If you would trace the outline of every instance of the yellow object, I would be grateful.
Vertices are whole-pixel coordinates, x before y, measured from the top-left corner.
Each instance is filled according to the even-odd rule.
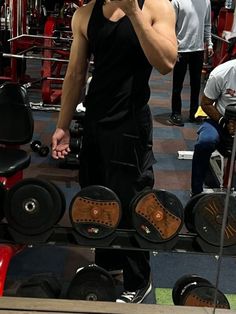
[[[197,112],[195,114],[195,118],[200,117],[207,117],[207,114],[203,111],[201,106],[199,106]]]

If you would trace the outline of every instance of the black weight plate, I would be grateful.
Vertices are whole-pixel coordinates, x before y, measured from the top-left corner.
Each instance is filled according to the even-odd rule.
[[[18,232],[24,235],[39,235],[51,229],[57,221],[61,214],[60,207],[61,209],[61,198],[56,188],[49,182],[36,178],[27,178],[29,179],[24,179],[17,183],[8,191],[4,208],[5,215],[7,219],[9,226]]]
[[[102,268],[95,265],[90,265],[80,269],[76,274],[72,280],[69,286],[67,291],[67,295],[66,295],[68,299],[84,300],[95,301],[115,301],[116,297],[116,292],[115,285],[113,279],[109,273]]]
[[[182,296],[185,292],[187,288],[194,286],[195,286],[200,283],[204,283],[211,284],[208,280],[199,276],[195,274],[188,274],[179,278],[176,282],[172,290],[172,299],[174,304],[176,305],[180,305]]]
[[[0,223],[1,221],[4,217],[4,204],[6,192],[2,184],[0,184]]]
[[[212,245],[216,246],[220,246],[220,240],[224,209],[226,196],[226,193],[222,192],[213,193],[206,195],[200,199],[194,208],[194,222],[197,234],[205,241]],[[228,246],[236,244],[236,199],[232,194],[229,198],[229,203],[227,220],[224,237],[224,246]]]
[[[75,195],[71,202],[69,210],[70,218],[73,228],[81,235],[87,238],[98,239],[103,238],[113,233],[118,225],[120,221],[121,215],[121,205],[120,201],[118,197],[113,191],[106,187],[97,185],[93,185],[84,188],[79,192]]]
[[[16,296],[21,297],[46,298],[57,298],[60,296],[61,290],[62,289],[61,284],[57,277],[53,274],[49,273],[42,273],[40,274],[34,274],[30,277],[22,281],[19,285],[16,291]]]
[[[195,232],[194,219],[193,211],[194,207],[199,200],[205,195],[206,195],[205,193],[201,193],[196,195],[195,195],[192,197],[190,199],[187,203],[184,209],[184,222],[187,229],[191,232]]]
[[[64,194],[60,187],[55,183],[53,182],[50,183],[53,184],[53,185],[57,190],[60,197],[61,203],[61,205],[59,209],[57,210],[60,210],[60,216],[58,216],[58,220],[54,223],[58,223],[62,218],[65,212],[66,208],[66,199]]]
[[[203,283],[195,286],[189,292],[184,295],[183,301],[181,305],[189,306],[204,307],[214,307],[214,302],[215,292],[216,294],[216,308],[219,308],[230,309],[230,305],[225,295],[219,290],[216,291],[215,287],[211,285],[211,286],[207,285]]]
[[[137,232],[143,237],[149,241],[159,243],[170,240],[176,236],[181,229],[183,225],[183,207],[179,199],[173,194],[164,190],[153,190],[146,190],[139,193],[131,202],[132,220],[133,225]]]

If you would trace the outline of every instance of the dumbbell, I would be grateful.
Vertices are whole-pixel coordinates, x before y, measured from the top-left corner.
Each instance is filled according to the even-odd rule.
[[[41,145],[43,144],[38,140],[34,140],[36,141],[31,142],[30,146],[33,151],[38,153],[41,157],[46,157],[48,155],[49,151],[49,147],[45,145]]]
[[[71,137],[70,139],[70,143],[69,145],[72,153],[77,153],[77,155],[80,151],[81,145],[81,138]]]
[[[172,293],[172,298],[175,305],[187,306],[204,307],[214,307],[214,301],[216,301],[216,307],[219,308],[230,309],[230,305],[225,295],[220,290],[215,288],[208,280],[199,276],[195,274],[191,274],[189,275],[185,275],[178,279],[173,288]],[[216,300],[214,299],[216,294]]]
[[[20,282],[16,286],[15,296],[20,297],[46,298],[59,298],[62,289],[61,284],[57,277],[54,274],[50,273],[44,273],[40,274],[34,274],[30,277]]]

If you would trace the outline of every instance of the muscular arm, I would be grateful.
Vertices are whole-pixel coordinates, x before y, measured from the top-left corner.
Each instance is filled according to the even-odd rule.
[[[151,65],[155,67],[161,74],[166,74],[171,71],[176,61],[177,55],[177,41],[175,31],[175,12],[169,0],[145,0],[143,9],[141,10],[138,5],[137,0],[119,0],[121,1],[116,1],[121,9],[122,9],[129,18],[133,26],[143,50]]]
[[[71,47],[69,62],[66,73],[62,88],[61,108],[58,120],[57,127],[65,130],[68,129],[77,105],[78,105],[80,99],[84,88],[88,65],[87,54],[88,56],[88,46],[87,41],[82,32],[81,28],[81,24],[83,21],[80,11],[83,8],[79,8],[75,13],[72,19],[72,23],[73,41]]]

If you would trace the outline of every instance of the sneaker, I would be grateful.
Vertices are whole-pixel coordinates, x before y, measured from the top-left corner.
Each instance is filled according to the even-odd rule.
[[[190,116],[188,120],[190,123],[194,123],[198,124],[202,123],[203,119],[200,117],[195,118],[195,117]]]
[[[181,114],[172,114],[169,119],[169,122],[174,125],[179,126],[184,126],[184,125]]]
[[[152,284],[150,283],[145,287],[143,288],[133,292],[130,291],[126,291],[121,294],[120,298],[116,299],[116,302],[119,303],[141,303],[150,292],[151,292],[152,288]]]

